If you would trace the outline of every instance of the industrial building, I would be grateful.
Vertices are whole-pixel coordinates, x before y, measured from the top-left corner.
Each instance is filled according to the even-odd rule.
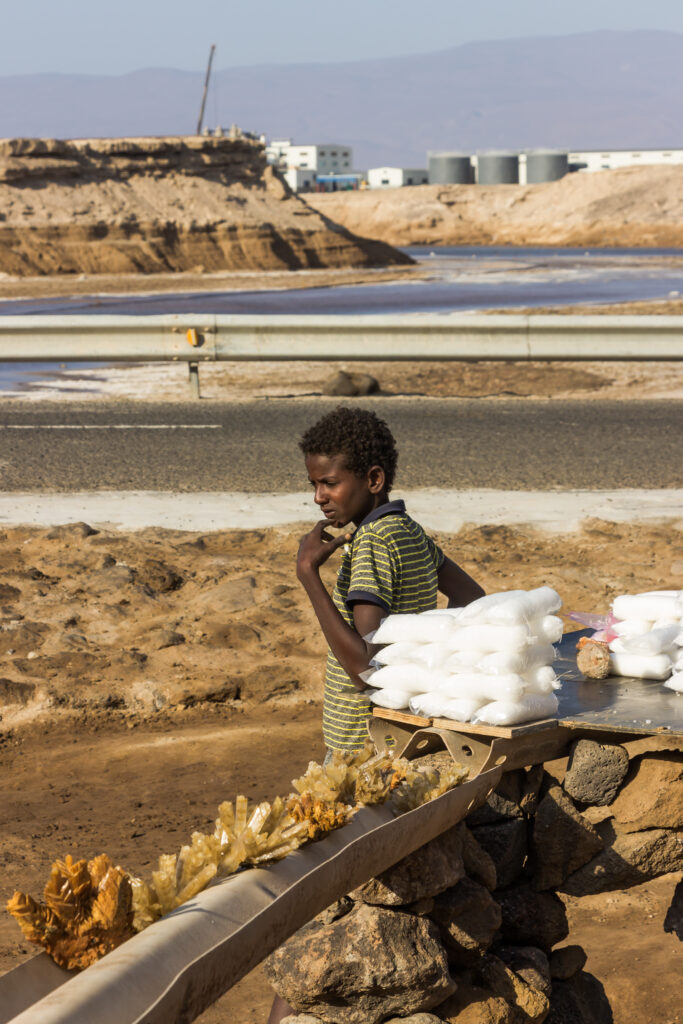
[[[410,186],[429,183],[429,174],[426,168],[417,169],[394,167],[370,168],[367,173],[367,183],[369,188],[380,188]]]
[[[266,146],[266,159],[280,170],[297,169],[314,172],[318,174],[347,174],[351,172],[352,164],[352,148],[335,144],[317,144],[295,145],[290,138],[285,140],[274,140]]]
[[[632,166],[661,165],[665,164],[674,165],[683,163],[683,149],[620,149],[616,150],[573,151],[568,154],[569,161],[573,170],[589,172]]]

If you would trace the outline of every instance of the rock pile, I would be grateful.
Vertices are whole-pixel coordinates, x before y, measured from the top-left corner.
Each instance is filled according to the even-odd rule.
[[[575,743],[564,762],[506,773],[496,791],[461,823],[338,902],[299,931],[267,959],[266,968],[273,987],[297,1012],[285,1024],[377,1024],[401,1020],[406,1024],[530,1024],[605,1024],[613,1019],[601,982],[583,970],[587,957],[578,945],[562,945],[569,933],[565,907],[558,893],[581,895],[629,886],[683,868],[683,753],[672,751],[649,752],[629,759],[626,748],[583,739]]]

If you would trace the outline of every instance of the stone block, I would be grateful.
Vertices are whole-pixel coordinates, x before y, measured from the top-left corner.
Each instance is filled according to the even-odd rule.
[[[454,992],[456,985],[450,974],[445,952],[439,940],[437,926],[429,920],[402,912],[360,903],[342,917],[326,925],[314,921],[304,926],[265,961],[266,976],[275,990],[298,1013],[312,1014],[326,1024],[377,1024],[398,1013],[405,1016],[432,1009]]]
[[[676,934],[679,940],[683,942],[683,878],[675,888],[671,903],[667,911],[664,923],[664,931]]]
[[[496,949],[496,954],[503,963],[529,985],[542,993],[546,998],[550,997],[552,987],[551,972],[548,957],[545,952],[535,946],[501,946]]]
[[[563,784],[565,791],[574,799],[584,804],[606,805],[611,803],[627,773],[629,760],[627,751],[619,745],[601,744],[592,740],[582,739],[573,744]]]
[[[652,828],[683,828],[683,753],[672,751],[646,755],[633,763],[624,785],[610,807],[611,812],[621,831],[636,831]]]
[[[480,957],[490,946],[496,933],[500,927],[502,918],[500,907],[487,888],[468,878],[464,878],[457,885],[443,893],[435,899],[431,917],[439,926],[450,964],[465,966]]]
[[[380,391],[380,386],[378,380],[370,374],[340,370],[326,380],[322,387],[322,394],[330,396],[339,396],[350,397],[374,394]]]
[[[354,890],[350,895],[353,900],[375,905],[400,906],[435,896],[459,882],[465,875],[462,852],[463,844],[461,826],[457,825],[423,846],[374,879]]]
[[[526,776],[523,769],[505,773],[495,790],[489,795],[484,804],[469,815],[466,820],[468,827],[473,828],[483,825],[498,823],[511,818],[523,818],[523,813],[520,804],[523,795]]]
[[[529,985],[498,958],[487,954],[481,960],[476,968],[458,976],[458,988],[455,994],[437,1008],[438,1017],[450,1024],[540,1024],[548,1014],[549,1000],[539,991]]]
[[[571,874],[593,859],[603,848],[603,841],[597,831],[576,809],[572,801],[559,786],[552,786],[540,802],[533,824],[532,847],[535,868],[534,883],[538,889],[554,889]]]
[[[567,980],[582,970],[585,965],[587,957],[583,947],[576,945],[560,947],[552,951],[549,958],[550,973],[552,978],[558,980]]]
[[[462,850],[463,861],[466,873],[469,877],[483,885],[492,892],[497,886],[496,868],[492,859],[479,843],[465,823],[461,826],[461,832],[463,845]]]
[[[523,818],[505,820],[496,824],[481,826],[473,830],[474,837],[489,855],[495,866],[498,886],[503,887],[510,885],[520,874],[525,864],[527,853],[527,821]]]
[[[569,932],[565,907],[556,893],[536,891],[529,883],[522,883],[515,886],[496,892],[495,897],[501,908],[502,917],[501,934],[504,942],[509,945],[536,946],[547,952],[559,942],[566,938]]]
[[[654,829],[645,832],[618,834],[612,832],[610,844],[594,859],[567,878],[558,888],[562,891],[575,896],[591,894],[633,886],[667,873],[683,870],[683,830]],[[604,822],[602,828],[603,839],[607,834],[611,822]]]
[[[528,816],[533,816],[536,812],[537,807],[542,787],[550,780],[545,771],[543,765],[534,765],[526,772],[520,802],[520,806],[524,814]]]

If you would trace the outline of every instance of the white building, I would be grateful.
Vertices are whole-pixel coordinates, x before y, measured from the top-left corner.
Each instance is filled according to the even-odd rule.
[[[315,188],[316,182],[316,172],[299,168],[286,168],[282,173],[289,186],[294,192],[305,191],[311,191]]]
[[[666,164],[683,164],[683,149],[620,149],[618,150],[574,151],[569,153],[569,163],[580,171],[591,172],[631,166],[659,165]]]
[[[266,148],[266,156],[269,162],[281,169],[298,169],[315,172],[319,174],[344,174],[352,172],[352,148],[333,143],[321,144],[295,145],[290,138],[286,140],[273,140]]]
[[[415,185],[428,184],[428,170],[422,169],[390,167],[370,168],[367,173],[368,187],[376,188],[398,187]]]

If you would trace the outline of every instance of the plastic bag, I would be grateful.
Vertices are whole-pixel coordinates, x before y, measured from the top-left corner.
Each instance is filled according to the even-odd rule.
[[[610,650],[616,653],[623,653],[644,655],[648,656],[661,654],[668,650],[674,642],[679,630],[679,625],[674,625],[651,631],[643,635],[619,637],[610,642]]]
[[[529,628],[531,633],[539,643],[547,643],[552,644],[560,641],[563,634],[563,626],[562,619],[558,616],[549,614],[533,621],[529,623]]]
[[[662,680],[668,678],[672,671],[672,660],[668,655],[662,654],[650,656],[617,652],[610,654],[610,675],[645,679]]]
[[[482,723],[501,726],[520,724],[531,721],[552,717],[556,714],[558,707],[558,700],[554,694],[546,695],[526,694],[516,701],[500,700],[485,705],[475,713],[472,719],[473,723]]]
[[[437,671],[442,669],[447,661],[453,653],[451,645],[443,642],[420,645],[416,645],[415,649],[414,660],[416,663],[422,665],[431,671]]]
[[[364,693],[375,705],[389,709],[395,710],[408,709],[411,694],[405,691],[396,689],[383,688]]]
[[[612,610],[616,618],[621,620],[632,619],[642,619],[654,621],[661,618],[679,619],[683,611],[683,604],[680,591],[676,592],[653,592],[634,595],[620,595],[613,601]]]
[[[446,611],[442,610],[431,614],[400,614],[390,615],[382,621],[373,638],[373,644],[392,644],[400,642],[413,643],[424,643],[437,642],[446,638],[457,630],[457,619]]]
[[[664,684],[664,686],[678,693],[683,693],[683,671],[679,671],[672,675]]]
[[[463,623],[487,623],[501,625],[521,625],[557,611],[562,607],[562,601],[558,593],[550,587],[544,586],[530,590],[514,590],[485,596],[473,602],[464,609],[459,621]]]
[[[551,644],[533,644],[517,651],[502,651],[494,652],[484,655],[477,664],[478,671],[488,674],[502,674],[513,673],[522,674],[539,666],[552,664],[557,659],[557,652]]]
[[[468,650],[474,650],[487,652],[500,651],[513,651],[528,646],[530,642],[530,635],[528,626],[519,624],[505,626],[501,625],[481,624],[475,625],[463,626],[454,632],[449,641],[455,651]]]
[[[523,678],[525,685],[525,692],[529,693],[544,694],[549,694],[561,687],[561,684],[554,670],[549,666],[538,666],[523,674]]]
[[[439,684],[435,691],[444,695],[450,699],[473,698],[491,701],[501,699],[516,699],[524,693],[524,681],[520,676],[513,674],[493,676],[489,676],[478,673],[451,676]]]
[[[395,664],[382,667],[375,672],[372,677],[372,685],[376,688],[406,691],[410,694],[429,692],[432,688],[433,675],[423,666],[415,664]]]
[[[483,700],[474,698],[463,698],[459,699],[448,700],[444,702],[445,707],[443,713],[435,717],[442,717],[461,722],[467,722],[471,720],[477,712],[485,703]]]
[[[612,629],[615,635],[619,637],[643,635],[651,631],[654,625],[651,620],[639,619],[629,619],[625,620],[615,620]]]
[[[411,643],[394,643],[383,648],[375,654],[372,660],[379,666],[410,663],[413,660],[411,655],[419,650],[419,645]]]

